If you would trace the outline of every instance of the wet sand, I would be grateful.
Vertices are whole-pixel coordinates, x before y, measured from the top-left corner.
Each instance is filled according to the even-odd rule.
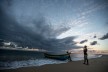
[[[37,67],[27,67],[15,69],[12,69],[0,70],[0,72],[108,72],[108,55],[103,55],[103,56],[99,58],[89,59],[89,65],[87,65],[83,64],[83,61],[72,61],[67,63],[59,64],[53,64],[45,65]]]

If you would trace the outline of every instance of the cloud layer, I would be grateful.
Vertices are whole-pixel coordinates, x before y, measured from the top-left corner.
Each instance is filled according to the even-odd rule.
[[[87,39],[85,40],[83,40],[79,43],[82,44],[88,41]]]
[[[97,43],[97,41],[94,41],[89,44],[91,45],[96,45]]]
[[[85,36],[85,35],[88,31],[89,33],[95,31],[93,32],[97,31],[95,27],[102,26],[97,24],[99,23],[97,22],[102,23],[100,21],[105,19],[101,19],[98,14],[103,14],[103,13],[106,14],[108,5],[108,2],[105,0],[86,0],[88,1],[83,0],[79,1],[75,0],[0,0],[0,39],[4,39],[4,40],[16,42],[19,46],[24,46],[22,47],[28,46],[30,47],[41,48],[49,50],[58,50],[62,49],[64,50],[72,48],[79,48],[74,41],[74,39],[82,34]],[[87,40],[81,41],[80,44],[82,44],[88,41],[88,37]],[[98,16],[99,20],[99,21],[95,20]],[[97,38],[97,36],[94,36],[94,38]],[[103,17],[105,18],[104,15]],[[58,39],[56,38],[59,37]],[[102,13],[100,12],[102,11]],[[97,25],[95,25],[96,23]],[[77,34],[78,36],[76,36]],[[103,39],[102,37],[101,39]]]
[[[103,40],[108,39],[108,33],[105,34],[105,35],[98,39]]]
[[[32,8],[33,11],[35,9],[36,9],[34,13],[34,11],[30,12],[31,10],[29,10],[30,8],[29,9],[27,5],[28,1],[25,5],[25,2],[24,5],[21,9],[19,2],[14,1],[16,0],[11,1],[13,0],[8,1],[4,0],[5,1],[1,1],[0,6],[0,39],[1,39],[14,42],[18,44],[20,46],[26,47],[27,45],[28,47],[41,48],[47,50],[53,51],[62,50],[67,50],[73,48],[79,48],[79,46],[76,46],[74,41],[73,41],[75,38],[75,36],[69,37],[62,39],[56,39],[57,36],[66,31],[70,29],[69,27],[58,25],[56,26],[51,24],[50,21],[47,20],[47,15],[46,17],[43,13],[39,12],[36,11],[40,11],[38,9],[34,8],[34,9]],[[23,4],[22,2],[21,6]],[[33,7],[34,6],[30,6],[32,7]]]

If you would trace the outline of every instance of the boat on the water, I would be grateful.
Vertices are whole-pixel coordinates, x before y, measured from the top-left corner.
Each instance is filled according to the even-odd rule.
[[[58,55],[52,54],[44,53],[44,56],[47,58],[56,59],[60,60],[64,60],[69,59],[70,55],[71,54],[66,53],[68,54],[62,54]]]

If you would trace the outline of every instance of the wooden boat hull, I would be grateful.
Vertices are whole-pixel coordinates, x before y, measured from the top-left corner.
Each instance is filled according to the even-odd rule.
[[[44,56],[47,58],[56,59],[61,60],[65,60],[69,58],[69,54],[67,54],[55,55],[44,53]]]

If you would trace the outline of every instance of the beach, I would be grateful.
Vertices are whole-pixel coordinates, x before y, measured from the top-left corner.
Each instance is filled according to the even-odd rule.
[[[0,72],[108,72],[108,55],[103,55],[103,56],[99,58],[89,59],[89,65],[87,65],[83,64],[83,60],[79,61],[72,61],[67,63],[57,64],[51,64],[40,66],[36,67],[38,66],[29,67],[26,67],[14,69],[8,69],[0,70]]]

